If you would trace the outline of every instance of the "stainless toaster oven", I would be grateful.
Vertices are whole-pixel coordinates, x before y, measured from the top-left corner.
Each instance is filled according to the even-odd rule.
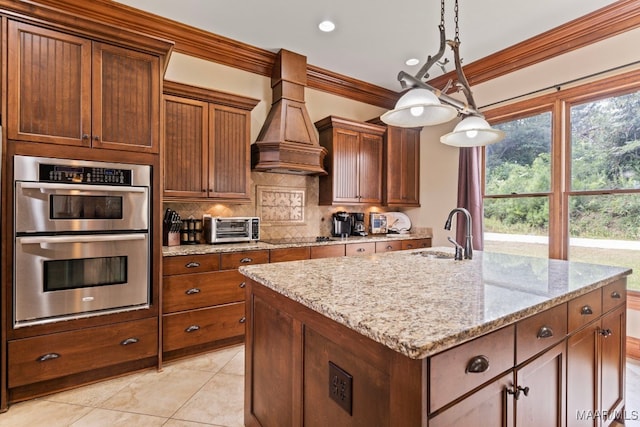
[[[206,243],[224,243],[241,242],[258,241],[260,238],[260,219],[257,217],[213,217],[205,215],[203,218],[204,238]]]

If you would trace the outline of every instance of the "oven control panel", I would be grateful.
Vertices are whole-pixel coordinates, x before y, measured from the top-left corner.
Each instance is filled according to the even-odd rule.
[[[91,184],[132,186],[132,171],[128,169],[107,168],[46,164],[40,163],[39,166],[39,182],[69,183],[74,184]]]

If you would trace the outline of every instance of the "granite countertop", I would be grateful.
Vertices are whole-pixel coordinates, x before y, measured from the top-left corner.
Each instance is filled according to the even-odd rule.
[[[393,234],[360,236],[351,236],[347,238],[334,237],[329,241],[322,241],[318,242],[314,241],[315,237],[311,238],[291,239],[282,239],[276,243],[270,243],[266,241],[235,243],[182,245],[169,247],[164,245],[162,249],[163,256],[173,256],[203,254],[209,254],[227,252],[235,252],[251,250],[262,250],[298,247],[332,245],[339,244],[402,240],[413,240],[433,237],[430,233],[408,233],[406,234]]]
[[[431,248],[416,250],[384,253],[367,256],[329,258],[239,267],[240,272],[252,279],[305,306],[411,358],[418,359],[427,357],[569,300],[631,274],[631,270],[626,268],[476,251],[473,260],[454,261],[450,258],[440,258],[435,255],[451,252],[449,248]]]

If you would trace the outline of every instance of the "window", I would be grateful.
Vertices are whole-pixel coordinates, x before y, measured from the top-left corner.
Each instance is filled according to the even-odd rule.
[[[484,148],[484,171],[485,251],[515,253],[629,267],[640,272],[640,70],[599,82],[592,83],[492,110],[485,115],[493,126],[508,133],[504,141]],[[631,275],[628,279],[628,288],[640,291],[640,275]]]

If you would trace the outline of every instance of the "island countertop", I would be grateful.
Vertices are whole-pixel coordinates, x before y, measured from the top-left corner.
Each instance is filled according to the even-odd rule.
[[[427,357],[562,303],[631,274],[631,270],[626,268],[476,251],[472,260],[457,261],[436,256],[449,248],[433,248],[354,257],[344,257],[247,266],[239,268],[241,273],[261,284],[373,340],[414,359]]]

